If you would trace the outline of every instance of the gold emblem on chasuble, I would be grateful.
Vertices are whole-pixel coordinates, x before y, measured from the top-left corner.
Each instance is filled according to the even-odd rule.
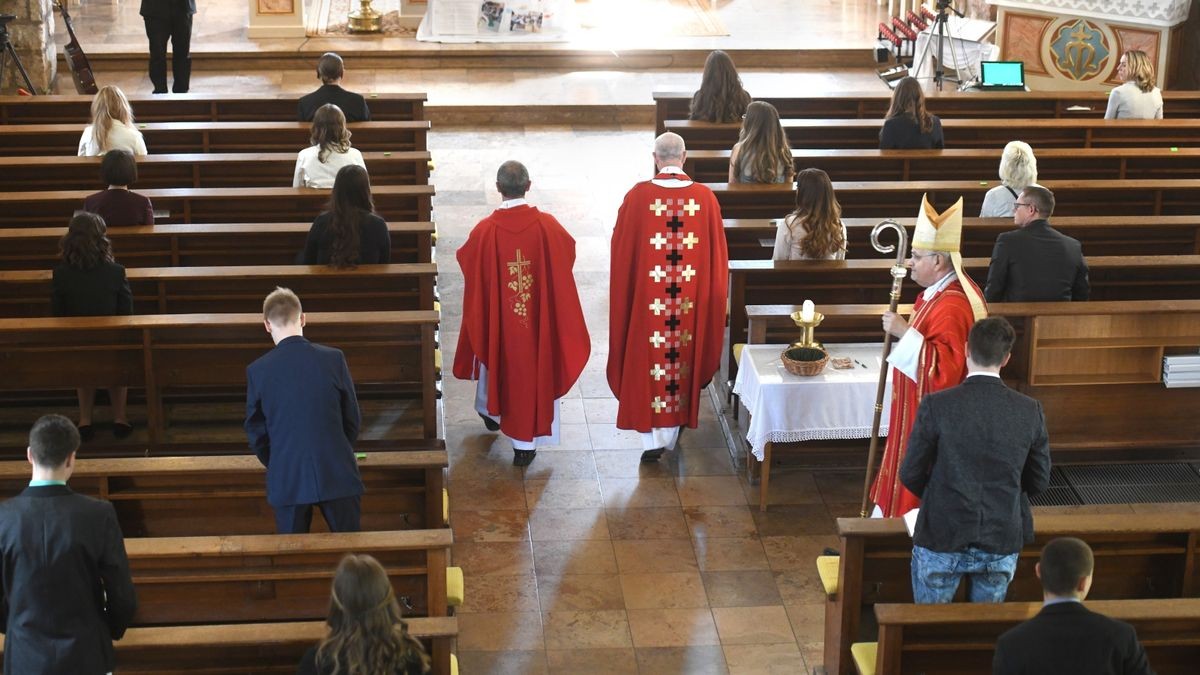
[[[509,297],[509,304],[512,310],[519,318],[519,323],[524,327],[529,327],[529,319],[528,304],[532,296],[532,289],[534,278],[530,270],[531,261],[523,257],[521,250],[517,248],[515,260],[506,263],[507,268],[510,279],[506,286],[513,292]]]

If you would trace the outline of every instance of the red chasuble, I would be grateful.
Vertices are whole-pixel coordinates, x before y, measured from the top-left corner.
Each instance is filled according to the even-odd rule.
[[[473,229],[466,243],[456,253],[465,281],[462,324],[452,372],[459,379],[477,379],[479,363],[486,367],[488,412],[501,417],[501,431],[511,438],[528,441],[550,434],[556,400],[566,394],[578,378],[590,355],[590,342],[572,272],[575,256],[575,241],[554,217],[528,205],[496,210]]]
[[[640,183],[628,192],[621,207],[613,235],[611,253],[609,361],[607,368],[608,383],[619,401],[617,428],[647,432],[654,428],[697,425],[701,389],[718,370],[726,313],[728,267],[727,250],[719,205],[711,190],[681,174],[660,174],[655,178],[679,187],[665,187],[650,181]]]
[[[888,434],[880,470],[871,489],[870,497],[886,517],[898,517],[920,505],[920,500],[903,486],[898,475],[921,398],[925,395],[960,384],[966,377],[966,342],[975,318],[970,303],[959,280],[951,282],[929,302],[925,301],[923,292],[917,297],[909,324],[924,337],[918,364],[918,381],[914,382],[896,369],[892,374],[892,399]]]

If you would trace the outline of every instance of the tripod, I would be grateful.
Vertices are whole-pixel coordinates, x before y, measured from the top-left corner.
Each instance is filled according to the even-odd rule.
[[[22,77],[29,93],[37,94],[31,80],[11,42],[7,24],[16,17],[12,15],[0,16],[0,89],[3,89],[4,77],[9,57]]]
[[[951,11],[960,18],[964,18],[963,14],[951,5],[951,0],[937,0],[937,14],[927,42],[919,60],[914,61],[915,72],[919,73],[927,62],[936,35],[937,45],[937,63],[934,73],[933,79],[938,90],[942,91],[944,79],[949,79],[955,83],[962,84],[957,77],[949,77],[945,75],[944,61],[945,41],[947,37],[953,38],[948,26],[948,19]],[[951,52],[955,73],[959,72],[958,52],[951,43]]]

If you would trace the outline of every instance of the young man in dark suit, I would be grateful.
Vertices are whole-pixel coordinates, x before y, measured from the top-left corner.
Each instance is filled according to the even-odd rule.
[[[277,346],[247,367],[247,415],[245,426],[250,446],[267,469],[267,496],[274,510],[279,533],[306,533],[310,529],[313,506],[318,507],[332,532],[360,530],[360,499],[364,490],[353,449],[361,423],[354,385],[342,351],[309,342],[302,335],[306,320],[298,298],[290,289],[278,288],[263,301],[264,326]]]
[[[984,295],[987,302],[1025,302],[1087,300],[1090,293],[1088,270],[1079,241],[1055,230],[1048,222],[1056,205],[1053,193],[1044,187],[1032,185],[1025,188],[1014,203],[1014,223],[1019,229],[999,235],[993,249]]]
[[[1029,499],[1047,488],[1050,470],[1049,445],[1041,403],[1005,386],[998,373],[1008,361],[1015,336],[1012,326],[1000,316],[976,321],[969,334],[967,346],[967,378],[961,385],[928,395],[921,400],[900,471],[902,484],[923,501],[915,525],[911,575],[916,603],[950,603],[963,576],[969,576],[971,602],[1003,602],[1022,546],[1034,538]]]
[[[0,631],[5,634],[3,661],[5,675],[74,673],[96,675],[112,672],[115,664],[112,641],[122,638],[136,610],[136,598],[122,535],[112,504],[76,494],[66,484],[73,471],[80,438],[73,422],[59,415],[45,415],[34,423],[26,456],[32,465],[32,480],[22,493],[0,504],[0,560],[3,589]]]
[[[317,74],[322,83],[321,87],[300,99],[298,105],[298,121],[312,122],[317,110],[326,104],[336,105],[344,114],[347,122],[370,121],[370,112],[362,95],[345,90],[339,84],[344,75],[344,64],[342,59],[337,53],[327,52],[318,61]]]
[[[1044,605],[1038,615],[1001,635],[997,643],[993,663],[993,675],[1152,675],[1145,650],[1138,640],[1135,629],[1129,624],[1089,611],[1083,604],[1092,584],[1094,558],[1090,548],[1083,540],[1067,537],[1052,540],[1043,548],[1040,561],[1034,569],[1044,588]]]
[[[156,94],[167,93],[166,52],[168,40],[172,46],[173,93],[188,93],[190,83],[190,42],[193,16],[196,12],[195,0],[141,0],[140,13],[144,19],[150,54],[149,73]]]

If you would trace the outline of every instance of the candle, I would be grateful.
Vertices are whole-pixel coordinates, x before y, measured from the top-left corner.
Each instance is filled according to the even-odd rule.
[[[814,303],[810,300],[804,300],[801,313],[801,320],[805,322],[810,322],[813,320],[815,311]]]

